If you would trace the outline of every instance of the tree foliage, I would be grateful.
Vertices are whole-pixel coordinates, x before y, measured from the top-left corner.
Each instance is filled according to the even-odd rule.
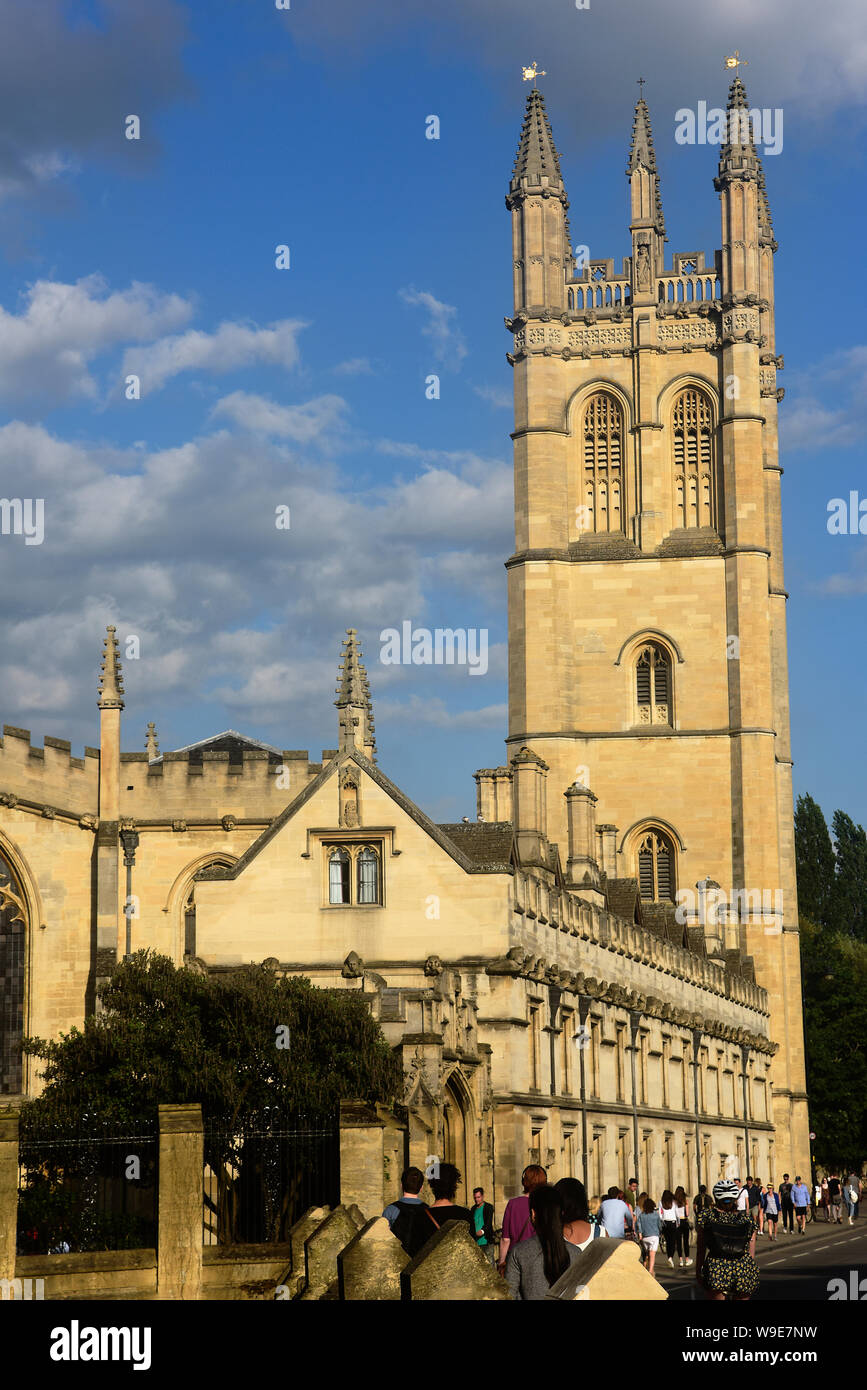
[[[867,944],[840,933],[830,933],[804,918],[800,919],[802,976],[811,1124],[817,1136],[812,1148],[817,1162],[827,1168],[833,1166],[860,1171],[867,1151]]]
[[[60,1126],[126,1134],[153,1127],[158,1103],[201,1103],[206,1122],[230,1131],[273,1125],[298,1112],[314,1117],[333,1113],[341,1098],[388,1102],[400,1093],[401,1067],[358,991],[317,989],[306,978],[280,978],[263,965],[216,975],[199,974],[145,950],[118,965],[101,994],[103,1011],[58,1040],[27,1039],[23,1050],[42,1060],[45,1090],[22,1108],[22,1133],[34,1138]]]

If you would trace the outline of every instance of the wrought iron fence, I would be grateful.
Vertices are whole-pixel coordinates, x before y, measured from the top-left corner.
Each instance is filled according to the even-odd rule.
[[[155,1248],[157,1231],[158,1138],[155,1132],[137,1135],[57,1136],[54,1130],[51,1137],[26,1137],[19,1144],[18,1220],[17,1246],[19,1254],[73,1253],[78,1251]]]
[[[339,1202],[339,1130],[337,1117],[311,1120],[298,1116],[274,1129],[256,1129],[237,1134],[206,1127],[204,1139],[204,1181],[203,1242],[206,1246],[287,1241],[291,1227],[311,1205],[333,1206]]]

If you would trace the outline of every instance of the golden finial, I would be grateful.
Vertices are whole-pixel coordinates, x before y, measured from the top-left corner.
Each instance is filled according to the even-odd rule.
[[[536,79],[540,76],[544,77],[547,73],[543,70],[539,71],[535,59],[531,66],[522,66],[522,77],[524,81],[532,80],[535,89],[536,85]]]
[[[724,66],[728,69],[735,69],[736,75],[739,78],[739,67],[749,65],[746,60],[741,60],[739,56],[739,51],[735,50],[734,55],[724,57]]]

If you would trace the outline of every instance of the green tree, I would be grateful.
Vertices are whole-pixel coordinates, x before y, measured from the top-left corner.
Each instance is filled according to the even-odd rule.
[[[207,975],[176,967],[168,958],[144,951],[119,964],[101,993],[103,1011],[55,1042],[28,1038],[23,1049],[43,1061],[44,1092],[21,1109],[24,1134],[42,1132],[56,1120],[65,1123],[76,1117],[85,1125],[106,1126],[122,1133],[153,1122],[159,1103],[201,1103],[207,1122],[232,1128],[300,1112],[316,1117],[332,1113],[341,1098],[389,1101],[399,1094],[402,1070],[359,991],[317,989],[305,978],[281,978],[264,966],[248,967],[222,975]]]
[[[96,1220],[101,1195],[118,1183],[94,1158],[94,1148],[80,1142],[83,1136],[154,1134],[159,1103],[201,1104],[205,1121],[205,1163],[214,1188],[209,1199],[220,1240],[283,1239],[303,1202],[306,1182],[324,1152],[317,1144],[328,1132],[340,1099],[392,1102],[402,1089],[402,1069],[359,991],[317,989],[306,978],[281,978],[262,965],[213,976],[176,968],[168,958],[144,951],[118,965],[100,995],[104,1011],[55,1041],[27,1039],[23,1049],[43,1062],[44,1091],[21,1110],[22,1136],[27,1147],[30,1180],[21,1205],[24,1233],[30,1221],[43,1245],[62,1231],[74,1233],[74,1248],[94,1248],[118,1238]],[[289,1126],[294,1131],[291,1145],[274,1139]]]
[[[835,854],[825,817],[819,805],[807,794],[798,798],[794,816],[798,901],[800,914],[822,927],[832,927],[835,907]]]
[[[826,1168],[833,1165],[860,1170],[867,1150],[867,945],[842,934],[831,934],[803,917],[800,924],[803,997],[811,1125],[817,1136],[812,1148],[817,1162]]]
[[[867,942],[867,836],[862,826],[856,825],[846,813],[836,810],[832,824],[836,853],[835,908],[834,916],[839,929],[863,942]]]

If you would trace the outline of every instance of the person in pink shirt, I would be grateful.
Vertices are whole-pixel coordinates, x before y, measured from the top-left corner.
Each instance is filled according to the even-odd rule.
[[[533,1189],[547,1182],[547,1172],[542,1166],[533,1164],[525,1168],[521,1178],[523,1191],[522,1195],[511,1199],[507,1202],[504,1213],[500,1243],[498,1268],[500,1273],[504,1274],[507,1255],[510,1247],[532,1238],[535,1233],[530,1213],[529,1196]]]

